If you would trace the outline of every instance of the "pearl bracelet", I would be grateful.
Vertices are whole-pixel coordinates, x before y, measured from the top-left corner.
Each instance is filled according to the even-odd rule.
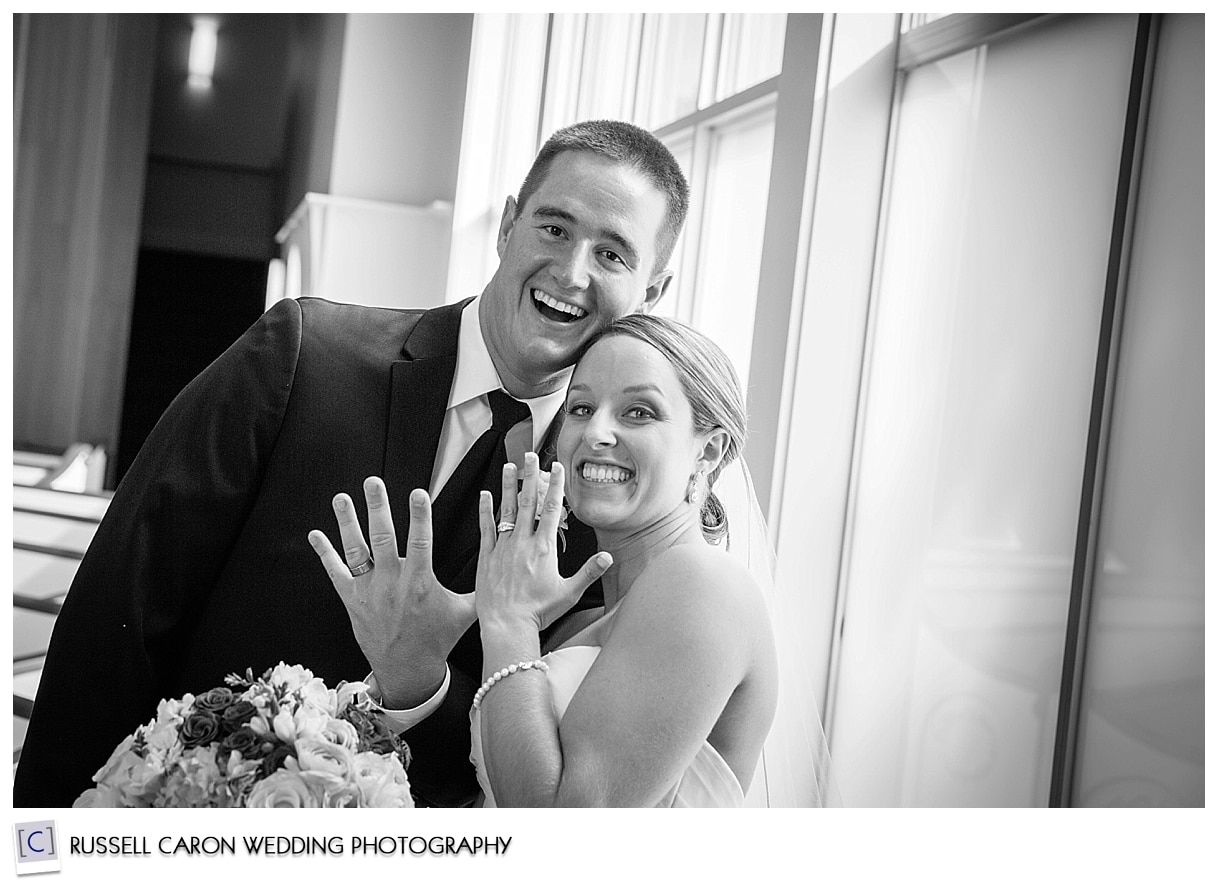
[[[472,704],[472,709],[478,709],[486,693],[500,680],[519,671],[534,669],[544,672],[548,670],[548,666],[543,660],[535,660],[512,664],[496,672],[485,680],[475,694]]]

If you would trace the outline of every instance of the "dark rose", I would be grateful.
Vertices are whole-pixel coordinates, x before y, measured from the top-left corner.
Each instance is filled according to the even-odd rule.
[[[258,712],[253,704],[245,700],[239,700],[223,709],[222,727],[225,732],[235,732],[247,723]]]
[[[280,744],[273,749],[262,761],[259,772],[259,777],[264,778],[269,776],[283,766],[287,757],[291,756],[295,756],[294,748],[288,745]]]
[[[410,748],[405,741],[391,731],[380,717],[354,705],[349,705],[341,716],[353,725],[359,737],[360,750],[368,750],[378,754],[397,754],[404,768],[408,768],[411,760]]]
[[[248,727],[243,727],[225,736],[221,746],[222,750],[226,752],[237,751],[247,760],[259,758],[262,753],[261,748],[264,742],[261,736]]]
[[[232,691],[226,687],[218,687],[196,697],[194,707],[200,710],[210,711],[218,714],[235,702],[236,698]]]
[[[209,745],[220,735],[220,723],[218,718],[213,712],[199,709],[186,718],[181,725],[179,733],[184,748]]]
[[[392,741],[394,737],[385,724],[375,715],[353,705],[348,705],[342,716],[353,725],[359,737],[360,748],[364,750],[370,750],[379,754],[391,752],[394,748]]]

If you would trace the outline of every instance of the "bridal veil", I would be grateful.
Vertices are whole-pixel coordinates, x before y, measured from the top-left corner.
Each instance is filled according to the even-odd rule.
[[[779,697],[774,721],[764,747],[760,763],[746,799],[746,805],[777,807],[836,807],[842,804],[811,679],[815,654],[828,648],[814,645],[808,636],[812,629],[791,612],[795,592],[809,588],[781,578],[777,570],[776,557],[746,464],[739,458],[724,469],[714,488],[728,516],[726,552],[746,564],[762,591],[768,607],[776,642],[779,671]]]

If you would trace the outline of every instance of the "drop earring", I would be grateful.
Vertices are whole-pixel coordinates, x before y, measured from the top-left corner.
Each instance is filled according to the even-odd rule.
[[[700,481],[704,476],[704,472],[699,470],[691,477],[687,491],[687,501],[695,507],[699,507],[701,503],[701,492]]]

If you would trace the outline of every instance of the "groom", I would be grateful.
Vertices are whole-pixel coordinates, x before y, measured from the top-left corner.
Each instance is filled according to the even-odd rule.
[[[219,686],[230,671],[264,670],[280,661],[305,665],[332,686],[374,672],[382,705],[404,724],[413,759],[408,773],[420,805],[466,805],[478,790],[469,758],[469,707],[482,670],[471,598],[477,550],[477,494],[485,478],[463,479],[462,461],[488,426],[500,422],[501,389],[525,405],[506,438],[510,459],[551,447],[571,367],[593,333],[622,314],[651,309],[672,280],[667,264],[687,210],[689,190],[671,153],[650,134],[626,123],[598,120],[560,130],[542,147],[516,199],[507,198],[497,238],[499,267],[478,298],[427,311],[374,309],[309,299],[281,301],[181,393],[161,419],[117,491],[57,618],[16,777],[14,806],[70,805],[120,740],[154,715],[158,700]],[[346,610],[305,538],[311,529],[323,529],[341,550],[331,504],[335,492],[348,491],[366,525],[361,481],[371,474],[384,476],[411,582],[399,597],[376,598],[380,632],[355,639]],[[428,512],[410,512],[406,502],[415,487],[427,488],[435,501],[431,558],[410,551],[428,526]],[[571,575],[596,551],[592,533],[573,521],[562,573]],[[593,590],[580,605],[598,605]]]

